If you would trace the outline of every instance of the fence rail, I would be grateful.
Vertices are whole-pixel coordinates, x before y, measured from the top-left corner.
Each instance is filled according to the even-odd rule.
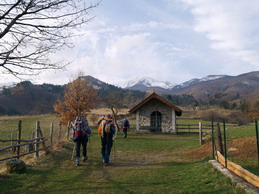
[[[32,138],[28,140],[24,139],[21,139],[22,129],[22,121],[19,121],[18,126],[18,132],[17,139],[4,139],[6,140],[1,139],[0,142],[11,142],[12,145],[5,146],[0,148],[0,152],[3,151],[10,149],[13,149],[13,153],[15,153],[15,155],[6,157],[5,158],[1,158],[0,161],[2,161],[14,158],[18,158],[18,159],[22,156],[30,154],[35,153],[35,157],[39,157],[39,151],[43,150],[47,151],[48,148],[52,146],[51,145],[47,146],[46,145],[45,143],[48,139],[43,136],[40,126],[40,122],[38,120],[36,123],[36,132],[35,130],[36,137],[34,137],[34,131],[32,134]],[[24,153],[21,153],[21,149],[19,149],[23,146],[28,146],[28,151]],[[16,144],[13,144],[13,142],[16,142]],[[40,145],[42,145],[42,148],[40,148]]]
[[[30,142],[34,140],[40,139],[44,139],[44,137],[39,137],[34,139],[28,140],[24,140],[20,139],[22,140],[14,139],[8,139],[6,140],[0,139],[0,142],[3,142],[1,143],[6,142],[13,142],[17,141],[18,143],[18,141],[23,142]]]
[[[179,129],[191,130],[195,130],[193,129],[199,130],[200,128],[199,124],[176,124],[177,131]],[[209,130],[211,130],[212,126],[213,125],[207,124],[202,124],[202,129]]]
[[[217,155],[216,159],[225,167],[239,176],[243,178],[250,183],[257,187],[259,187],[259,177],[243,168],[239,165],[238,165],[231,161],[227,159],[218,151],[217,150]],[[228,164],[226,167],[226,163]]]
[[[245,169],[241,166],[233,162],[228,159],[228,151],[227,146],[228,142],[226,136],[227,136],[226,131],[226,124],[224,120],[223,123],[223,135],[221,134],[220,123],[217,123],[215,131],[213,126],[212,131],[212,139],[211,137],[212,143],[212,154],[213,158],[214,158],[226,168],[228,169],[240,177],[257,187],[259,187],[259,176],[256,175]],[[256,138],[257,143],[258,161],[258,167],[259,165],[259,152],[258,125],[258,120],[255,120]]]
[[[0,151],[2,151],[16,147],[24,146],[34,144],[36,143],[34,142],[31,141],[31,142],[20,144],[18,144],[7,146],[0,148]],[[41,141],[36,142],[38,143],[42,143],[48,140],[46,139],[43,137],[44,138],[39,138],[32,140],[34,141],[40,139],[44,139]]]

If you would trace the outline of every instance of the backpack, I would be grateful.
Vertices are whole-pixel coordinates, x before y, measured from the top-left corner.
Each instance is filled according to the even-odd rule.
[[[104,125],[103,132],[107,133],[111,133],[111,129],[112,123],[111,121],[106,121],[106,123]]]
[[[124,120],[126,121],[123,121],[123,127],[128,127],[129,125],[129,124],[128,120]]]
[[[74,136],[76,138],[78,138],[86,135],[86,133],[84,129],[83,122],[81,121],[76,121],[75,125]]]

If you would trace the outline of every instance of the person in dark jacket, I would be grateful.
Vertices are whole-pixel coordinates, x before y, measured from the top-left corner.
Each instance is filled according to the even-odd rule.
[[[111,116],[109,115],[107,115],[107,116],[100,124],[98,128],[98,133],[101,138],[101,146],[102,144],[101,152],[103,163],[106,165],[108,165],[110,161],[110,155],[113,144],[113,143],[115,136],[116,128],[115,130],[115,125],[113,121]]]
[[[102,116],[102,118],[98,120],[98,127],[102,121],[105,120],[105,116],[106,115]]]
[[[73,125],[74,135],[74,140],[76,148],[76,166],[79,166],[80,164],[80,148],[82,144],[82,156],[83,162],[87,160],[88,159],[87,155],[87,151],[88,135],[89,137],[91,133],[91,129],[87,121],[84,117],[85,116],[79,116],[81,117],[77,117]]]
[[[128,130],[130,127],[129,120],[128,122],[127,118],[124,118],[124,120],[122,122],[123,138],[127,138],[127,134]]]

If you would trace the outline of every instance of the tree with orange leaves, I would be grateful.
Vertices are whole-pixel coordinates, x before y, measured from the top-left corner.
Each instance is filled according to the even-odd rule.
[[[77,116],[82,116],[80,115],[86,116],[87,112],[89,112],[94,106],[97,101],[97,93],[95,89],[89,86],[83,78],[84,77],[78,77],[78,78],[67,85],[64,95],[64,100],[58,100],[54,107],[55,112],[57,112],[61,119],[62,120],[60,120],[62,124],[66,124],[69,122],[74,120]]]

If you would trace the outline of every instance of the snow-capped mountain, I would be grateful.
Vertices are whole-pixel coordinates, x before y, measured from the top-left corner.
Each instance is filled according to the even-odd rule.
[[[128,81],[121,83],[117,84],[118,87],[129,89],[138,89],[143,90],[152,89],[156,89],[158,88],[168,90],[178,90],[180,89],[189,87],[202,82],[210,81],[227,77],[226,75],[210,75],[199,79],[195,78],[183,83],[182,83],[178,85],[177,84],[173,84],[167,81],[159,81],[149,77],[137,77]]]
[[[136,78],[123,83],[117,85],[120,86],[118,87],[134,89],[139,88],[160,88],[167,89],[171,89],[177,84],[173,84],[167,81],[159,81],[149,77],[138,77]]]
[[[202,82],[211,81],[227,77],[227,75],[211,75],[204,77],[200,79],[195,78],[188,81],[175,86],[174,89],[178,89],[185,88],[189,87]]]
[[[209,81],[223,78],[227,76],[228,75],[210,75],[208,76],[207,76],[199,80],[199,82],[205,81]]]

